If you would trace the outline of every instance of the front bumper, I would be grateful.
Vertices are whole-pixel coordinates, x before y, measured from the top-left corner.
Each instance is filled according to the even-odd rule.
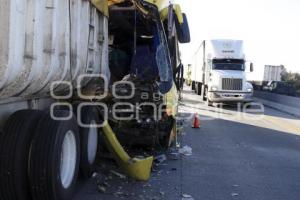
[[[213,102],[252,102],[253,100],[253,93],[251,92],[228,92],[214,91],[210,91],[208,94],[209,100]]]

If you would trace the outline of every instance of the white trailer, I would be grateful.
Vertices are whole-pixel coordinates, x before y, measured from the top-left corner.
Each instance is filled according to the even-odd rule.
[[[2,0],[0,8],[0,200],[14,199],[18,200],[45,199],[62,200],[71,199],[79,169],[84,177],[89,177],[94,171],[98,139],[98,131],[96,127],[80,128],[73,113],[77,105],[60,102],[71,96],[75,98],[78,87],[77,81],[81,75],[100,74],[108,80],[110,76],[108,65],[108,17],[90,1],[80,0]],[[86,124],[99,123],[96,107],[86,106],[81,109],[80,119]],[[82,89],[91,78],[87,77],[79,84]],[[62,119],[54,121],[53,116]]]
[[[264,72],[264,76],[263,81],[281,81],[282,73],[284,70],[284,66],[282,65],[277,66],[273,65],[265,65]]]
[[[239,40],[212,40],[210,41],[203,41],[197,51],[194,55],[192,61],[192,73],[191,77],[192,81],[192,89],[199,95],[203,95],[203,100],[208,102],[209,106],[216,102],[225,103],[226,102],[247,102],[252,101],[253,89],[252,85],[246,79],[246,62],[243,47],[243,41]],[[250,71],[253,71],[253,67],[251,62]]]

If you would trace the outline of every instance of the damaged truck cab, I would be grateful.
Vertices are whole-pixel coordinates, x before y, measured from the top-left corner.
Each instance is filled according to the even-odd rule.
[[[170,144],[176,133],[176,122],[175,118],[177,110],[178,90],[179,88],[175,82],[176,73],[182,66],[180,62],[179,49],[179,42],[186,43],[190,41],[189,31],[186,16],[182,14],[179,5],[174,5],[170,4],[166,1],[123,1],[109,7],[109,63],[111,75],[110,83],[112,87],[111,115],[109,117],[109,122],[121,143],[125,145],[138,145],[167,148]]]
[[[190,41],[186,17],[181,12],[179,7],[162,0],[151,1],[139,0],[71,0],[2,0],[0,8],[0,199],[70,200],[76,189],[77,178],[80,172],[82,178],[90,178],[97,169],[97,155],[103,136],[109,150],[126,174],[132,178],[145,181],[149,179],[153,158],[132,158],[123,149],[123,145],[138,145],[167,148],[171,142],[171,138],[176,132],[177,97],[179,85],[175,78],[180,79],[177,72],[182,71],[179,57],[178,42],[186,42]]]

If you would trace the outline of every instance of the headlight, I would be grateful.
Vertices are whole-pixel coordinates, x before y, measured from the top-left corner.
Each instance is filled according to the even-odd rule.
[[[212,87],[211,88],[212,91],[217,91],[218,89],[218,88],[214,86]]]
[[[252,92],[254,90],[252,88],[248,88],[247,91],[248,92]]]

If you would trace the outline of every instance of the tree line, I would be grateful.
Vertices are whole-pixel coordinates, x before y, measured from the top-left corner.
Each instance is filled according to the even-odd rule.
[[[295,73],[290,71],[287,71],[285,67],[283,67],[283,72],[281,73],[281,77],[282,81],[283,81],[293,84],[296,89],[299,90],[300,90],[300,75],[299,73]]]

